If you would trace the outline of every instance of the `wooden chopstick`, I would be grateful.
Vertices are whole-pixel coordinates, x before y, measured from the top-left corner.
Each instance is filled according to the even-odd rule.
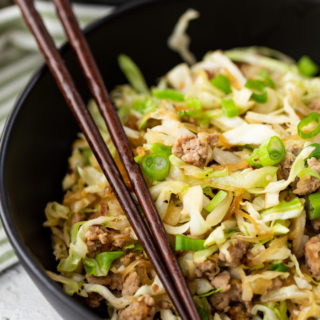
[[[144,180],[139,167],[135,161],[126,135],[116,112],[111,103],[106,87],[89,46],[79,26],[76,18],[72,11],[69,1],[63,0],[53,0],[56,6],[58,14],[71,44],[77,56],[91,92],[96,101],[102,115],[108,128],[111,137],[118,151],[136,195],[142,208],[154,238],[158,246],[165,263],[173,278],[174,283],[184,305],[191,318],[195,320],[200,320],[199,316],[192,297],[174,254],[170,246],[166,232],[153,202],[147,186]]]
[[[93,152],[116,195],[129,221],[151,261],[160,279],[163,284],[182,319],[192,319],[189,316],[185,307],[181,302],[181,298],[178,294],[166,267],[160,255],[151,235],[130,194],[115,163],[94,122],[84,102],[76,88],[73,80],[65,65],[63,60],[55,45],[42,20],[35,8],[32,0],[14,0],[20,9],[27,24],[34,36],[50,70],[54,77],[69,107],[73,113]]]

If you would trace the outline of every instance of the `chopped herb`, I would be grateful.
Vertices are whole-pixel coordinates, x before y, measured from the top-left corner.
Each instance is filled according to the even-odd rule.
[[[210,296],[214,294],[222,291],[222,288],[219,288],[212,290],[206,293],[198,295],[201,297],[206,297]]]
[[[287,272],[288,271],[288,267],[284,265],[281,263],[274,263],[276,264],[272,264],[270,268],[271,272],[272,271]]]
[[[232,91],[229,78],[227,76],[220,74],[211,79],[211,84],[222,91],[226,94],[230,94]]]
[[[318,65],[313,62],[311,58],[305,55],[300,58],[297,64],[298,69],[301,74],[307,77],[311,77],[315,75],[319,72],[319,68]]]

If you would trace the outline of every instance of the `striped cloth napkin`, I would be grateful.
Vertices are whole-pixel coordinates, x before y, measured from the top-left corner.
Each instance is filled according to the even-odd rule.
[[[4,9],[0,10],[0,137],[5,124],[6,119],[12,108],[17,97],[30,79],[35,70],[43,63],[42,57],[38,50],[36,43],[32,36],[27,29],[22,20],[19,10],[16,6],[11,6]],[[48,29],[55,40],[59,47],[66,39],[61,25],[56,15],[53,3],[41,1],[36,1],[36,6],[44,21]],[[73,8],[81,26],[84,27],[91,22],[111,12],[113,8],[109,6],[85,5],[75,4]],[[0,220],[0,272],[4,270],[18,261],[7,239]]]

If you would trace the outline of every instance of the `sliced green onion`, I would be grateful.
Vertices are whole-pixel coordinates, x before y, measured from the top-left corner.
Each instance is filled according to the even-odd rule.
[[[320,133],[320,114],[316,112],[312,112],[300,121],[297,128],[299,136],[304,139],[308,139],[312,138],[316,136]]]
[[[202,109],[202,105],[201,101],[197,98],[189,98],[186,102],[186,104],[189,110],[188,111],[184,111],[184,114],[186,115],[193,116],[198,116]]]
[[[214,294],[222,291],[222,288],[219,288],[212,290],[206,293],[200,294],[199,297],[206,297],[210,296]]]
[[[164,99],[176,101],[184,101],[184,94],[176,90],[170,89],[162,89],[164,90],[157,89],[153,89],[152,91],[152,95],[157,98],[160,99]]]
[[[258,149],[254,149],[251,155],[252,156],[249,156],[246,160],[251,166],[256,167],[260,167],[262,166],[259,159],[259,149],[257,148]]]
[[[280,301],[279,311],[280,315],[279,319],[282,320],[288,320],[287,309],[286,301],[285,300],[281,300],[283,301]]]
[[[310,57],[306,56],[302,56],[299,60],[297,64],[298,69],[301,74],[307,77],[311,77],[317,74],[319,70],[319,69],[318,65],[313,62]]]
[[[270,76],[267,72],[263,70],[264,71],[259,72],[259,74],[258,74],[262,79],[265,85],[271,88],[275,88],[275,84],[273,80],[272,80]]]
[[[156,102],[149,97],[148,97],[144,99],[138,99],[133,102],[133,106],[132,106],[134,110],[142,114],[146,114],[152,112],[153,112],[156,110],[157,106]]]
[[[144,156],[145,155],[137,155],[139,156],[135,156],[134,159],[136,163],[140,164]]]
[[[206,248],[204,245],[205,240],[200,239],[196,239],[190,238],[186,236],[180,235],[176,235],[175,246],[175,250],[178,251],[197,251],[202,250]]]
[[[288,267],[284,265],[281,263],[274,263],[276,264],[272,264],[270,268],[271,272],[272,271],[287,272],[288,271]]]
[[[208,174],[207,173],[206,178],[211,179],[211,178],[220,177],[224,177],[228,175],[229,173],[228,168],[225,168],[221,170],[214,170]]]
[[[194,296],[194,301],[201,320],[211,320],[211,308],[206,298],[204,297]]]
[[[227,76],[220,74],[211,79],[211,84],[222,91],[226,94],[230,94],[232,91],[229,78]]]
[[[151,153],[156,153],[166,155],[168,157],[172,154],[171,149],[171,147],[165,145],[160,143],[155,143],[151,145],[150,150],[153,152]]]
[[[213,168],[209,167],[206,168],[198,172],[194,173],[194,176],[195,178],[210,179],[218,177],[224,177],[228,175],[228,168],[225,168],[221,170],[214,170]]]
[[[85,148],[82,150],[82,154],[85,160],[85,165],[90,165],[90,158],[93,153],[91,149],[89,148]]]
[[[222,105],[223,114],[228,117],[231,118],[237,116],[239,113],[239,111],[236,105],[235,104],[233,99],[223,99],[221,103]]]
[[[248,269],[251,271],[259,270],[264,268],[264,264],[259,264],[261,265],[257,265],[250,268]]]
[[[131,250],[135,248],[135,244],[131,243],[133,244],[128,245],[124,247],[123,246],[123,250]]]
[[[245,230],[246,235],[249,236],[250,236],[250,233],[246,225],[244,223],[243,227]]]
[[[141,164],[143,171],[150,179],[158,181],[162,181],[163,180],[168,176],[170,168],[170,163],[167,156],[162,155],[164,154],[153,153],[152,154],[146,155],[142,160]]]
[[[285,155],[285,148],[283,143],[281,139],[277,136],[273,136],[268,139],[258,148],[254,150],[250,157],[246,159],[248,163],[252,166],[257,167],[273,166],[279,163],[284,159]]]
[[[142,118],[139,123],[138,129],[140,130],[145,128],[148,122],[151,117],[150,114],[145,114]]]
[[[270,138],[264,143],[259,147],[259,159],[262,166],[271,166],[275,165],[279,163],[284,159],[285,155],[285,147],[282,141],[279,137],[275,136],[274,136]]]
[[[211,187],[207,186],[203,188],[203,193],[208,196],[212,198],[216,197],[215,196],[215,194],[213,192]]]
[[[206,207],[205,210],[209,212],[210,212],[216,208],[219,204],[220,203],[226,198],[227,194],[227,192],[220,190],[214,197]]]
[[[122,54],[118,56],[118,62],[121,69],[123,73],[124,73],[132,87],[138,92],[140,93],[149,94],[149,90],[143,75],[138,67],[133,61],[131,58],[126,55]]]
[[[281,224],[281,220],[286,220],[296,218],[300,215],[304,208],[304,205],[300,199],[296,197],[292,200],[287,202],[288,201],[283,201],[276,206],[261,211],[261,217],[264,222],[271,221],[275,221],[272,228],[275,233],[287,233],[288,231],[286,224]]]
[[[320,159],[320,144],[318,143],[314,143],[309,145],[310,146],[314,147],[314,149],[305,160],[305,163],[307,163],[307,160],[314,157],[318,160]]]
[[[128,251],[128,250],[137,251],[144,252],[144,250],[142,246],[138,241],[137,243],[128,245],[122,248],[123,250]],[[142,214],[143,213],[141,208],[139,206],[139,212],[140,210]]]
[[[259,103],[265,103],[267,100],[267,93],[265,89],[265,85],[263,81],[259,80],[248,80],[245,85],[245,87],[249,89],[253,92],[251,96],[251,98],[255,101]]]
[[[320,218],[320,193],[318,192],[319,193],[315,193],[308,195],[307,200],[307,209],[308,215],[310,220],[312,220]]]

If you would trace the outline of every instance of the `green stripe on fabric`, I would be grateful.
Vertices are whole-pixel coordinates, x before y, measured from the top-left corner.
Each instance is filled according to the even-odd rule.
[[[0,255],[0,264],[1,264],[13,257],[16,254],[12,251],[14,250],[11,250],[4,253],[5,254]]]
[[[10,63],[7,63],[4,67],[0,69],[1,70],[0,75],[0,86],[5,85],[9,81],[13,79],[16,79],[27,73],[27,72],[31,74],[41,63],[42,59],[41,55],[37,54],[33,54],[17,59]]]
[[[32,74],[43,61],[35,42],[21,18],[20,12],[16,6],[12,6],[7,8],[0,10],[0,104],[0,138],[5,124],[5,120],[13,107],[15,99],[19,94]],[[35,1],[35,3],[58,46],[62,44],[65,40],[64,32],[56,15],[55,8],[52,3],[45,1]],[[74,4],[75,13],[82,27],[112,11],[112,7],[108,6],[82,5]],[[0,220],[0,231],[1,235],[0,242],[0,271],[4,270],[14,264],[17,260],[8,240],[3,233],[3,228]]]
[[[0,239],[0,246],[2,246],[4,244],[8,243],[8,239],[6,238],[2,239]]]

